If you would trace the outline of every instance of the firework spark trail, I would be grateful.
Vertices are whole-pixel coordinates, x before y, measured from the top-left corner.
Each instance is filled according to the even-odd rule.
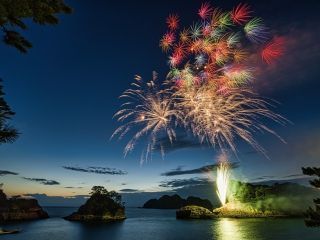
[[[258,131],[261,132],[265,131],[277,136],[281,139],[274,131],[261,122],[262,119],[269,119],[281,124],[285,124],[287,120],[280,115],[275,113],[269,109],[270,105],[266,100],[260,98],[249,90],[240,90],[230,91],[224,95],[218,94],[212,90],[210,86],[202,86],[199,88],[195,88],[179,90],[175,95],[177,109],[184,113],[184,119],[185,127],[191,129],[192,133],[199,138],[200,142],[208,142],[213,146],[217,145],[222,149],[230,149],[236,154],[236,146],[235,142],[236,138],[240,138],[257,150],[265,155],[265,151],[253,137],[253,133]]]
[[[217,189],[216,192],[223,207],[226,204],[227,200],[228,189],[229,183],[229,178],[230,176],[228,160],[226,157],[226,155],[222,154],[220,157],[219,161],[220,161],[219,165],[217,169],[217,173],[216,184]]]
[[[172,125],[172,120],[179,118],[179,112],[172,107],[173,103],[167,90],[159,90],[156,81],[156,73],[154,73],[152,80],[146,83],[142,81],[141,77],[137,76],[135,77],[136,82],[132,83],[133,88],[126,90],[119,98],[124,98],[129,100],[123,104],[122,107],[114,116],[120,122],[126,122],[116,129],[111,137],[112,138],[118,135],[120,139],[132,129],[137,131],[136,132],[126,146],[124,151],[125,155],[133,149],[137,142],[142,136],[147,135],[148,137],[148,143],[144,154],[142,154],[141,161],[147,160],[150,156],[160,134],[165,133],[172,143],[176,136],[175,131]]]

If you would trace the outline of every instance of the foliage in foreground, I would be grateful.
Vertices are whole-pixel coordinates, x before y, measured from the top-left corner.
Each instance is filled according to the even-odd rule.
[[[315,209],[314,209],[310,207],[309,208],[306,213],[306,217],[305,222],[307,226],[312,227],[320,227],[320,198],[318,198],[313,200],[315,205]],[[303,174],[311,176],[319,177],[317,178],[309,181],[311,185],[315,187],[316,188],[320,189],[320,168],[314,167],[309,167],[305,168],[302,168]]]
[[[10,125],[8,121],[12,118],[15,114],[7,103],[4,98],[5,93],[4,95],[2,84],[2,80],[0,78],[0,145],[4,143],[11,143],[15,141],[18,138],[19,134],[17,130]]]
[[[62,13],[71,13],[71,8],[65,4],[63,0],[0,0],[0,28],[3,34],[3,42],[18,49],[20,52],[25,53],[32,47],[32,44],[23,36],[18,32],[18,29],[23,30],[27,29],[26,19],[31,19],[34,23],[42,25],[53,25],[58,24],[59,20],[56,15]]]

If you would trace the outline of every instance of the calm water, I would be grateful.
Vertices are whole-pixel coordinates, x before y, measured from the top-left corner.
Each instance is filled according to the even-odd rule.
[[[4,239],[21,240],[59,240],[70,239],[74,240],[119,239],[124,240],[131,239],[141,240],[150,239],[154,240],[193,239],[240,240],[263,240],[267,239],[278,240],[320,240],[320,228],[317,229],[305,227],[302,219],[227,219],[205,220],[175,220],[175,210],[159,210],[149,209],[127,208],[126,211],[128,219],[120,223],[98,224],[86,224],[66,221],[60,217],[65,216],[74,211],[74,208],[46,208],[51,218],[44,220],[40,220],[21,223],[8,224],[2,227],[10,229],[17,228],[22,229],[21,233],[14,235],[4,235],[0,236],[0,240]]]

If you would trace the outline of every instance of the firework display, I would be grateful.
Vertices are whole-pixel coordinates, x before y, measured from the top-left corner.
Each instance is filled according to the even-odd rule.
[[[201,21],[193,23],[189,28],[184,28],[178,33],[179,23],[179,19],[177,15],[170,15],[167,20],[168,28],[167,32],[160,41],[160,46],[165,52],[169,54],[168,59],[170,70],[168,77],[179,87],[196,87],[203,84],[215,85],[216,91],[220,91],[224,92],[230,89],[248,86],[254,79],[254,66],[252,66],[252,57],[257,63],[260,55],[267,64],[271,64],[273,62],[283,54],[284,46],[284,42],[283,38],[278,38],[272,39],[270,32],[263,22],[262,18],[252,17],[252,12],[249,6],[245,4],[240,4],[231,11],[225,12],[217,8],[211,7],[209,3],[204,3],[198,12]]]
[[[264,153],[263,149],[254,138],[253,133],[266,131],[277,136],[275,132],[263,123],[263,119],[269,119],[281,124],[287,122],[284,118],[270,110],[271,106],[268,101],[258,96],[252,88],[255,80],[256,65],[267,64],[272,64],[284,53],[284,38],[273,37],[261,18],[254,17],[251,8],[245,4],[240,4],[230,11],[226,11],[213,7],[208,3],[203,3],[198,12],[200,19],[189,27],[181,28],[179,16],[175,14],[170,14],[166,21],[168,27],[167,31],[160,40],[159,45],[168,56],[168,64],[170,69],[165,80],[161,84],[155,82],[155,77],[149,82],[144,83],[141,78],[137,78],[132,89],[126,90],[121,97],[126,97],[130,100],[116,113],[115,117],[124,124],[117,129],[114,134],[122,138],[131,128],[137,131],[126,146],[125,153],[131,151],[140,137],[148,135],[148,140],[144,159],[147,159],[157,143],[157,139],[165,134],[172,141],[176,139],[175,129],[177,125],[186,129],[198,138],[200,142],[207,142],[213,146],[217,146],[223,151],[229,150],[236,152],[236,139],[241,139],[248,143],[257,150]]]

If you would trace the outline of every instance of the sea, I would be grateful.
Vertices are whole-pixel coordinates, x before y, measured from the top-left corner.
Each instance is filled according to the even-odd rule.
[[[93,224],[67,221],[62,218],[75,211],[77,208],[67,207],[46,207],[45,210],[51,215],[49,219],[12,223],[0,226],[5,229],[20,229],[21,233],[9,235],[0,235],[0,240],[98,240],[119,240],[185,240],[199,240],[203,239],[222,240],[320,240],[320,228],[309,228],[304,225],[303,219],[296,218],[276,219],[270,218],[236,219],[224,218],[209,220],[177,220],[175,217],[175,210],[144,209],[142,208],[126,208],[127,219],[121,222],[113,223],[95,223]]]

